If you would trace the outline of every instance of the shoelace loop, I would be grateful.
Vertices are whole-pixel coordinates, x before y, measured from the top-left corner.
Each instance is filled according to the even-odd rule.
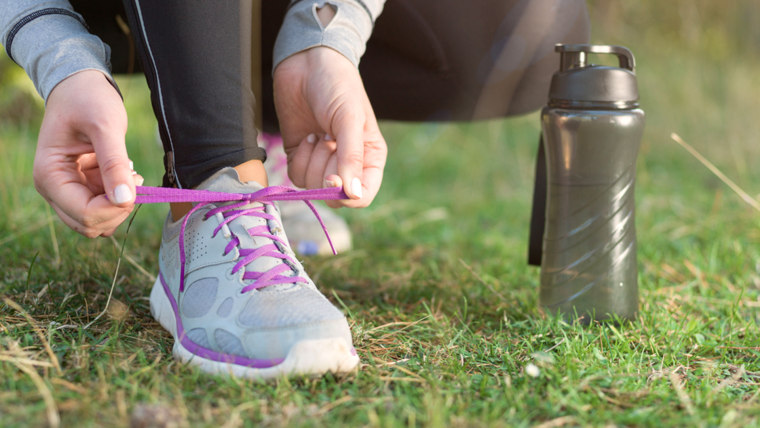
[[[312,211],[322,228],[334,254],[337,254],[325,225],[311,200],[336,200],[349,198],[341,188],[333,188],[298,190],[283,186],[271,186],[252,193],[232,193],[201,190],[143,186],[137,186],[136,204],[157,203],[197,203],[183,218],[178,242],[180,253],[180,291],[184,291],[184,282],[186,258],[184,244],[185,231],[188,220],[193,213],[210,204],[230,202],[235,202],[214,208],[206,214],[206,219],[220,213],[225,218],[214,231],[214,235],[220,231],[224,225],[242,216],[253,216],[269,220],[275,219],[270,214],[266,213],[263,206],[248,208],[243,207],[252,203],[271,204],[276,201],[303,201]],[[258,257],[267,256],[288,260],[289,256],[281,252],[275,243],[286,244],[283,240],[272,234],[264,225],[248,229],[249,234],[270,239],[273,243],[254,249],[240,249],[241,260],[233,267],[232,273],[236,273]],[[287,282],[307,281],[300,277],[286,277],[279,275],[290,268],[284,263],[265,272],[245,272],[242,278],[255,281],[241,290],[242,294],[254,289]],[[225,250],[226,255],[239,243],[239,239],[234,236]]]

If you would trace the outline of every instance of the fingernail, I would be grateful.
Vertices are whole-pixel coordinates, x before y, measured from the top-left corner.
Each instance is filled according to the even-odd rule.
[[[323,183],[323,186],[324,188],[328,188],[337,187],[335,182],[333,180],[329,180],[325,179]]]
[[[128,202],[132,199],[132,194],[130,188],[125,184],[121,184],[116,187],[114,191],[114,199],[115,203],[119,204],[123,203]]]
[[[137,186],[142,186],[144,183],[144,178],[142,177],[138,177],[136,183]]]
[[[324,141],[333,141],[333,139],[329,134],[325,134],[324,139]]]
[[[361,182],[360,182],[359,178],[355,177],[352,181],[351,183],[351,187],[352,193],[360,199],[362,198],[362,191],[363,191]]]
[[[311,144],[312,144],[316,143],[317,139],[316,135],[314,134],[309,134],[306,139],[307,142]]]
[[[134,165],[133,161],[129,161],[129,166],[130,170],[134,172]]]

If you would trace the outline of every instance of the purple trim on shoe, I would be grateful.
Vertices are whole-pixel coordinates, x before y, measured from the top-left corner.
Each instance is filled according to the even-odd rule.
[[[285,358],[271,359],[252,359],[234,355],[220,353],[201,346],[193,342],[185,333],[178,311],[178,306],[162,274],[159,271],[159,277],[165,293],[169,300],[175,315],[176,322],[177,338],[184,347],[193,354],[208,360],[232,364],[259,369],[272,367],[281,364]]]

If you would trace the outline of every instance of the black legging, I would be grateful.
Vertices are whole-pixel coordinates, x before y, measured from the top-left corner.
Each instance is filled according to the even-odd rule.
[[[251,74],[252,1],[153,0],[124,0],[124,8],[115,0],[71,0],[76,10],[84,15],[92,30],[112,46],[114,73],[140,70],[132,55],[136,51],[148,82],[169,169],[164,184],[194,187],[222,167],[236,165],[250,159],[265,159],[265,153],[256,143],[252,74],[262,76],[262,94],[257,113],[262,113],[264,130],[275,131],[278,127],[273,103],[271,74],[273,45],[287,6],[287,0],[261,0],[261,72]],[[417,121],[446,121],[504,117],[534,110],[545,102],[550,79],[559,62],[553,48],[555,43],[585,43],[589,37],[589,24],[584,0],[388,0],[376,25],[360,65],[361,75],[378,119]],[[123,16],[125,8],[133,39],[119,30],[117,15]]]

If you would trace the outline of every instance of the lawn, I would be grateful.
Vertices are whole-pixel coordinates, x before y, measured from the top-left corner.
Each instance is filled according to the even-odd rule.
[[[636,53],[642,106],[648,118],[638,164],[637,203],[640,315],[634,322],[617,326],[569,324],[546,314],[537,306],[539,270],[525,265],[535,151],[539,132],[538,115],[470,124],[383,124],[391,153],[382,190],[370,209],[340,212],[349,219],[356,249],[337,256],[306,259],[306,266],[320,288],[348,314],[362,366],[356,374],[341,378],[293,379],[262,383],[206,375],[171,359],[171,338],[149,314],[148,294],[157,268],[157,252],[165,206],[142,206],[128,232],[124,225],[113,239],[88,240],[65,228],[35,191],[30,175],[41,108],[33,103],[17,108],[27,90],[20,81],[0,92],[0,256],[5,268],[0,283],[0,426],[175,426],[564,426],[760,426],[760,214],[670,137],[674,131],[755,199],[760,199],[760,104],[760,7],[748,0],[720,8],[707,2],[591,2],[595,42],[627,45]],[[131,118],[127,142],[131,157],[149,185],[160,184],[161,154],[144,82],[139,77],[119,80]]]

